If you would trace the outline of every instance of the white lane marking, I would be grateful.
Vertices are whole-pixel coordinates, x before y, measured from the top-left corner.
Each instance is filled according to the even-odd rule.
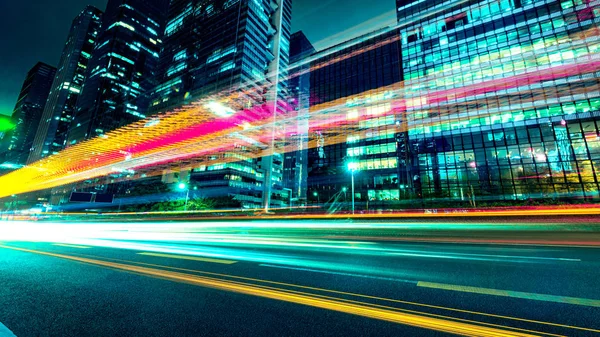
[[[394,278],[375,276],[356,274],[350,273],[338,272],[322,270],[305,268],[289,267],[277,265],[263,264],[259,264],[259,266],[274,268],[294,270],[300,271],[304,271],[320,273],[337,275],[344,276],[348,276],[366,278],[382,280],[407,283],[417,284],[417,281]]]
[[[8,328],[1,323],[0,324],[0,337],[16,337]]]
[[[402,253],[392,252],[388,255],[406,256],[425,257],[435,258],[456,259],[486,260],[489,260],[495,258],[503,259],[534,260],[564,261],[575,262],[581,262],[581,259],[562,258],[544,257],[523,256],[513,255],[503,255],[481,254],[457,253],[451,253],[437,252],[436,254],[422,253]],[[441,253],[447,255],[438,255]]]
[[[421,281],[416,284],[419,287],[471,293],[486,295],[492,295],[497,296],[518,298],[532,300],[552,302],[569,304],[596,307],[600,307],[600,300],[593,299],[562,296],[534,293],[486,288],[438,283]]]

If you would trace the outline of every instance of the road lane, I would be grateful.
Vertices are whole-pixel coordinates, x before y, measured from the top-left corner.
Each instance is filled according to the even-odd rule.
[[[494,324],[499,323],[526,330],[572,335],[572,331],[594,333],[598,331],[597,310],[579,310],[565,304],[541,304],[535,301],[514,299],[500,300],[479,294],[441,294],[439,289],[419,289],[415,283],[403,284],[393,280],[360,277],[370,275],[357,269],[355,274],[326,274],[329,270],[321,269],[317,272],[306,270],[291,270],[284,272],[280,269],[269,268],[253,262],[242,262],[232,265],[224,265],[152,256],[141,256],[134,251],[115,249],[95,248],[82,254],[80,249],[39,244],[32,244],[43,250],[61,250],[66,254],[118,262],[194,274],[206,274],[217,272],[220,278],[234,279],[238,277],[282,284],[299,284],[311,288],[324,290],[321,294],[349,295],[346,300],[362,295],[361,301],[368,297],[374,305],[401,305],[403,310],[415,310],[421,312],[427,307],[430,314],[446,316],[450,313],[453,318]],[[463,281],[471,279],[473,272],[490,263],[476,260],[456,260],[437,262],[431,258],[384,255],[357,254],[342,250],[333,254],[320,246],[317,250],[292,250],[296,261],[307,260],[352,263],[348,265],[374,265],[376,270],[393,267],[399,270],[434,262],[440,268],[448,270],[459,268],[470,271],[462,277]],[[519,254],[536,252],[543,256],[559,256],[576,257],[579,262],[556,259],[527,263],[527,268],[518,270],[521,281],[527,280],[520,271],[531,269],[528,274],[538,274],[541,269],[553,269],[571,266],[576,269],[583,268],[582,272],[590,276],[590,271],[597,273],[597,270],[585,269],[595,265],[587,262],[595,260],[589,252],[543,248],[538,252],[536,247],[522,247],[518,248],[508,247],[513,254]],[[495,263],[496,267],[488,269],[487,282],[502,278],[502,273],[524,264],[506,259]],[[460,245],[446,246],[424,245],[422,251],[436,251],[436,255],[444,251],[482,253],[481,246],[472,247]],[[502,247],[482,248],[487,256],[491,251],[507,253]],[[416,281],[428,280],[427,273],[417,273]],[[525,287],[516,281],[512,276],[513,287]],[[415,250],[418,245],[397,248]],[[267,257],[270,249],[265,249],[262,253]],[[246,253],[256,253],[255,246]],[[543,285],[552,291],[551,281],[549,286]],[[571,281],[579,282],[580,278]]]
[[[48,256],[0,249],[0,318],[19,337],[37,336],[41,337],[52,336],[94,337],[109,336],[319,336],[359,335],[398,336],[406,333],[413,336],[435,336],[440,334],[426,330],[355,316],[350,322],[346,314],[289,303],[218,290],[84,264]]]
[[[159,278],[197,285],[205,287],[298,304],[381,320],[443,332],[472,336],[516,336],[529,336],[542,335],[544,332],[509,327],[497,324],[484,323],[413,311],[408,311],[397,308],[374,305],[364,302],[346,300],[329,296],[317,295],[300,291],[291,291],[280,288],[253,285],[248,283],[228,281],[224,280],[150,268],[86,258],[7,246],[0,246],[0,248],[11,249],[23,252],[38,254],[101,266]]]

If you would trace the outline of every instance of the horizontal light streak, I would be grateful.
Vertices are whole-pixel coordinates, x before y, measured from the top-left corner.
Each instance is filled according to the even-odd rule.
[[[209,100],[202,100],[165,114],[152,118],[153,126],[149,128],[147,119],[106,134],[106,138],[97,138],[68,148],[57,155],[46,158],[34,164],[0,177],[1,197],[55,187],[112,174],[116,171],[131,170],[137,171],[130,177],[125,176],[119,179],[139,178],[142,174],[148,176],[157,175],[167,167],[188,161],[190,167],[207,161],[203,156],[237,150],[235,145],[243,145],[249,148],[246,154],[251,158],[268,155],[273,151],[279,152],[292,151],[294,145],[287,142],[294,140],[288,136],[297,133],[298,115],[290,108],[273,122],[274,103],[244,109],[231,95],[222,102],[239,112],[229,118],[216,118],[203,107]],[[560,65],[531,69],[510,77],[470,83],[457,88],[440,90],[419,88],[417,84],[404,87],[403,83],[371,91],[355,97],[365,97],[388,89],[394,98],[371,103],[375,105],[390,103],[391,109],[378,115],[366,116],[349,120],[346,102],[350,97],[312,107],[308,124],[311,131],[323,131],[329,145],[344,142],[348,133],[369,133],[358,128],[358,122],[391,115],[403,122],[399,125],[385,125],[387,129],[397,132],[407,131],[415,127],[440,124],[440,120],[427,119],[417,122],[408,117],[417,111],[442,105],[469,97],[476,98],[487,93],[491,93],[584,73],[592,73],[600,69],[599,55],[589,55]],[[406,99],[416,94],[426,97],[427,105],[410,107]],[[445,123],[460,120],[463,116],[443,111],[442,107],[438,107]],[[276,128],[276,148],[263,149],[255,144],[270,144],[270,132]],[[484,64],[479,69],[486,69],[515,58],[513,54],[495,61]],[[584,33],[577,33],[570,37],[572,42],[589,39]],[[423,79],[450,76],[452,71],[446,71]],[[545,95],[550,88],[533,90],[533,94]],[[553,48],[573,48],[564,43]],[[316,140],[310,140],[309,147],[317,147]],[[524,58],[537,59],[538,55],[534,53]],[[222,158],[210,164],[224,163],[226,159]],[[483,111],[477,117],[485,117],[487,112]],[[493,114],[494,109],[489,109],[487,115]],[[539,53],[546,55],[549,51],[543,50]],[[546,97],[549,103],[553,97]],[[478,103],[471,100],[469,104]]]
[[[60,243],[56,243],[52,245],[56,246],[72,248],[85,249],[89,249],[93,247],[79,245],[65,244]]]
[[[190,260],[193,261],[206,262],[231,265],[229,264],[235,264],[237,261],[217,259],[206,258],[184,255],[178,255],[166,254],[147,252],[142,252],[137,254],[140,255],[147,256],[160,257],[174,259]]]

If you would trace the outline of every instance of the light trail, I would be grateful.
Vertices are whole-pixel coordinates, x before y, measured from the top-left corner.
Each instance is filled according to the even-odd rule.
[[[137,254],[139,255],[150,256],[167,258],[172,259],[179,259],[196,261],[213,263],[224,264],[228,265],[237,263],[237,261],[227,260],[216,259],[202,258],[193,256],[185,255],[179,255],[165,254],[146,252],[142,252]]]
[[[272,103],[243,110],[228,118],[216,118],[205,110],[206,101],[199,101],[184,108],[153,118],[154,123],[149,127],[145,120],[106,134],[106,138],[98,138],[69,148],[57,155],[0,177],[1,197],[55,187],[93,178],[107,176],[116,172],[137,171],[130,177],[124,176],[123,180],[159,175],[169,165],[192,167],[201,163],[217,164],[236,161],[235,158],[220,158],[216,161],[207,160],[208,155],[221,154],[228,151],[240,152],[240,144],[249,148],[243,154],[252,159],[266,154],[265,149],[257,149],[255,144],[248,144],[243,139],[252,140],[258,143],[270,143],[269,129],[286,129],[285,133],[276,133],[279,153],[293,150],[293,145],[286,144],[290,134],[296,133],[297,115],[292,109],[278,119],[278,126],[272,125],[271,115],[274,108]],[[415,87],[406,87],[401,83],[382,89],[389,92],[390,97],[371,103],[359,108],[358,118],[349,118],[349,112],[356,109],[347,106],[347,98],[312,107],[308,128],[313,131],[322,131],[330,144],[346,142],[348,134],[355,134],[367,139],[371,129],[360,128],[360,123],[382,117],[395,116],[405,122],[397,126],[385,126],[391,132],[401,132],[438,124],[440,120],[428,118],[417,120],[409,116],[419,111],[432,111],[450,117],[445,123],[462,120],[465,116],[451,113],[461,104],[476,104],[488,93],[570,76],[592,73],[600,69],[600,56],[594,53],[560,64],[524,71],[514,76],[470,83],[455,89],[443,89],[435,91],[418,89],[427,94],[417,102],[413,99]],[[591,37],[584,32],[571,35],[571,43],[591,43]],[[510,55],[476,68],[481,69],[491,68],[517,56]],[[548,104],[551,99],[549,87],[535,91]],[[424,82],[439,76],[452,76],[452,71],[446,71],[423,78]],[[451,103],[450,108],[444,112],[443,104],[460,99],[473,98],[462,103]],[[543,48],[565,49],[572,50],[570,44],[564,43],[556,46],[549,45]],[[369,108],[390,104],[389,110],[375,113]],[[488,106],[488,112],[477,112],[477,118],[494,115],[495,110]],[[381,92],[382,88],[359,96],[364,98]],[[316,140],[310,140],[309,148],[317,146]],[[539,56],[534,53],[528,57],[535,61]],[[228,102],[235,108],[237,103],[231,98]],[[522,53],[529,53],[530,47],[523,48]],[[503,113],[514,109],[509,106]],[[518,100],[510,104],[517,106]]]

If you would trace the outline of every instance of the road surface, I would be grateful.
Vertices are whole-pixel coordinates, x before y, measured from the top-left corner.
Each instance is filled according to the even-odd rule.
[[[479,228],[476,232],[481,241],[461,240],[459,235],[434,235],[435,227],[408,233],[401,225],[392,231],[406,235],[383,235],[383,227],[363,232],[352,228],[325,231],[321,228],[291,229],[285,226],[238,225],[234,228],[223,225],[164,224],[160,226],[120,224],[116,227],[89,227],[75,235],[66,235],[65,228],[53,223],[46,232],[37,227],[45,224],[20,224],[21,229],[37,228],[34,242],[5,240],[0,245],[0,322],[17,336],[396,336],[442,336],[456,334],[475,336],[600,336],[600,249],[592,243],[597,239],[591,222],[581,231],[564,231],[565,236],[588,237],[587,241],[578,246],[569,240],[563,242],[555,229],[543,235],[537,230],[513,234],[514,242],[499,234],[510,230],[503,226],[489,233]],[[537,235],[545,236],[544,242],[534,242]],[[40,242],[42,233],[52,242]],[[442,234],[450,231],[440,224]]]

